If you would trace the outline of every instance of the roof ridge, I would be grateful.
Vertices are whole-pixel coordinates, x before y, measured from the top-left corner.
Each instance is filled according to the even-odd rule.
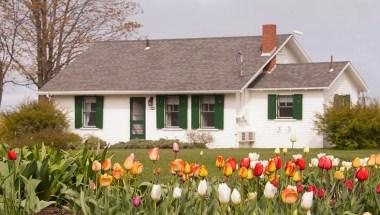
[[[257,37],[261,37],[261,35],[243,35],[239,36],[223,36],[205,37],[198,37],[180,38],[169,38],[153,39],[149,39],[149,41],[159,41],[178,40],[197,40],[216,39],[223,39],[242,38]],[[113,40],[95,41],[91,43],[111,43],[130,42],[142,42],[147,40],[145,39],[135,39],[131,40]],[[279,34],[276,36],[289,36],[292,34]]]

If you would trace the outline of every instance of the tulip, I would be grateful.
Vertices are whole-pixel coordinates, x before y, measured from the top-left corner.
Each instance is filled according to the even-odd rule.
[[[105,171],[109,170],[111,168],[112,164],[111,160],[112,159],[108,158],[104,160],[103,161],[101,167],[102,165],[102,170]]]
[[[15,151],[11,149],[7,151],[7,154],[8,160],[17,160],[17,155]]]
[[[276,165],[274,160],[272,159],[271,159],[265,169],[265,173],[268,174],[269,174],[276,171]]]
[[[367,158],[360,159],[361,163],[361,166],[367,166],[367,163],[369,159],[369,157],[365,157]]]
[[[190,174],[191,172],[191,167],[189,163],[187,162],[185,162],[184,169],[184,173],[186,174]]]
[[[296,155],[292,155],[293,159],[295,160],[302,159],[303,158],[302,154],[294,154]]]
[[[175,187],[173,191],[173,198],[175,199],[179,199],[181,197],[182,189],[178,188],[180,187]]]
[[[195,163],[191,163],[190,165],[191,173],[188,175],[192,176],[196,176],[200,175],[200,167],[199,165]],[[206,166],[205,168],[205,165],[203,171],[205,171],[201,174],[206,174],[207,177],[208,173]]]
[[[229,163],[227,163],[224,167],[224,176],[228,177],[232,175],[233,171],[233,169]]]
[[[375,166],[376,162],[376,156],[377,155],[374,154],[370,155],[369,160],[367,162],[368,166],[372,166],[370,167]]]
[[[317,195],[319,198],[323,198],[325,195],[325,190],[324,192],[323,188],[320,188],[319,190],[318,188]]]
[[[297,183],[298,182],[302,181],[302,173],[300,171],[296,171],[294,174],[293,179],[293,181]]]
[[[99,161],[95,160],[94,160],[92,164],[92,171],[97,172],[101,170],[101,163]]]
[[[361,162],[360,158],[356,157],[352,162],[352,167],[357,168],[359,168],[361,166]]]
[[[227,158],[226,160],[226,164],[230,164],[231,168],[232,166],[232,171],[235,172],[237,167],[236,161],[235,158]]]
[[[199,170],[199,176],[202,177],[206,177],[208,175],[208,171],[206,166],[205,165],[201,165],[200,169]]]
[[[297,191],[300,193],[302,193],[304,189],[303,185],[302,184],[298,184],[297,187]]]
[[[172,146],[172,150],[174,153],[178,153],[179,151],[179,146],[177,142],[174,142]]]
[[[302,196],[301,202],[301,206],[304,210],[308,211],[312,208],[313,198],[313,192],[305,192]]]
[[[344,186],[348,189],[346,190],[352,191],[353,189],[353,182],[350,178],[349,180],[346,180],[344,184]]]
[[[159,154],[159,148],[157,147],[154,148],[149,150],[148,156],[149,154],[149,159],[152,161],[158,161],[160,157]]]
[[[240,163],[240,167],[246,167],[244,168],[248,169],[250,165],[250,159],[248,157],[244,157],[246,158],[241,159]]]
[[[221,204],[225,204],[229,203],[231,194],[231,190],[226,183],[221,183],[220,185],[219,183],[218,190],[218,194],[219,200]]]
[[[276,155],[280,154],[280,148],[277,147],[274,151],[274,152]]]
[[[338,181],[345,179],[344,178],[344,173],[342,171],[338,170],[339,171],[335,171],[334,175],[334,179]]]
[[[200,181],[197,189],[198,194],[203,197],[204,196],[207,194],[207,188],[208,190],[207,186],[208,188],[207,181],[204,179]]]
[[[175,160],[170,162],[169,165],[170,170],[173,174],[177,172],[181,172],[184,171],[184,167],[185,163],[182,159],[175,159]]]
[[[372,213],[368,212],[364,212],[363,215],[372,215]]]
[[[199,154],[201,155],[199,156],[203,156],[204,153],[202,149]]]
[[[355,176],[358,180],[362,182],[363,181],[367,180],[369,175],[369,174],[368,170],[364,167],[360,167],[357,171],[355,175]]]
[[[118,180],[124,175],[124,171],[120,164],[119,163],[115,163],[112,169],[112,174],[115,179]]]
[[[252,169],[248,169],[247,172],[247,174],[246,179],[249,180],[253,179],[254,176],[253,171]]]
[[[158,202],[161,198],[161,186],[159,184],[155,184],[152,186],[151,195],[152,200],[155,200],[153,201]]]
[[[135,159],[134,153],[131,153],[125,160],[123,165],[126,170],[129,171],[131,170]]]
[[[247,199],[251,201],[255,199],[256,199],[257,195],[257,192],[249,192],[247,195]]]
[[[317,193],[317,189],[316,185],[308,185],[308,187],[307,191],[309,192],[313,192],[315,195]]]
[[[142,173],[143,169],[143,164],[141,162],[137,161],[135,161],[132,166],[131,173],[131,174],[137,176],[135,175],[140,175]]]
[[[317,154],[318,159],[324,156],[326,156],[326,153],[321,153]]]
[[[296,164],[301,171],[303,171],[305,169],[306,165],[306,163],[304,159],[302,158],[297,160],[296,159]]]
[[[272,199],[274,198],[277,191],[277,187],[274,186],[271,182],[267,182],[264,189],[264,196],[268,199]]]
[[[100,176],[99,181],[100,186],[105,187],[110,186],[112,182],[113,177],[106,174],[104,174]]]
[[[92,190],[96,190],[96,185],[92,180],[89,184],[89,188]]]
[[[278,155],[276,155],[273,159],[277,170],[281,169],[282,163],[281,157]]]
[[[223,168],[225,164],[224,158],[223,157],[219,155],[220,156],[217,156],[216,160],[215,164],[216,162],[216,167],[219,168]]]
[[[336,167],[339,166],[340,162],[340,159],[338,158],[334,158],[332,161],[332,166]]]
[[[380,154],[377,154],[375,158],[375,164],[378,166],[380,166]]]
[[[288,204],[292,204],[296,202],[298,198],[298,193],[296,187],[292,186],[289,185],[289,186],[281,191],[281,198],[284,203]]]
[[[297,138],[295,134],[291,134],[290,137],[290,142],[295,143],[297,140]]]
[[[380,194],[380,185],[379,183],[376,187],[376,193]]]
[[[234,188],[231,194],[231,200],[234,205],[237,205],[241,203],[241,196],[238,190]]]
[[[137,196],[132,199],[132,203],[134,207],[139,207],[141,204],[141,197],[139,196]]]
[[[154,168],[153,170],[153,174],[156,175],[160,175],[161,171],[161,168],[157,167],[159,168]]]
[[[344,169],[347,170],[348,170],[352,168],[352,162],[350,162],[342,161],[342,167],[346,168]]]
[[[288,151],[287,148],[283,148],[283,152],[285,155]]]
[[[295,170],[295,163],[291,162],[293,161],[288,161],[285,166],[285,175],[289,177],[290,177],[294,176]]]
[[[259,154],[255,153],[249,153],[248,156],[251,161],[251,162],[256,161],[258,161],[260,156]]]
[[[319,160],[316,158],[312,158],[311,160],[311,164],[310,162],[311,167],[318,167]]]
[[[308,146],[307,146],[305,147],[304,147],[303,151],[305,154],[309,153],[310,150]]]
[[[330,160],[327,156],[323,156],[319,158],[318,167],[323,170],[328,170],[332,168],[332,160]]]
[[[256,163],[256,164],[254,168],[254,171],[253,172],[256,177],[260,177],[262,175],[263,171],[263,164],[260,162]]]
[[[239,176],[242,180],[243,179],[247,178],[248,172],[247,168],[243,167],[239,169]]]

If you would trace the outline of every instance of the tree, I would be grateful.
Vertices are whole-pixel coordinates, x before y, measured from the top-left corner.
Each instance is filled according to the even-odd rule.
[[[130,16],[141,12],[139,5],[128,0],[7,0],[0,4],[0,14],[5,13],[10,15],[0,17],[9,25],[17,26],[17,30],[15,42],[18,49],[20,50],[17,55],[11,54],[11,59],[20,72],[39,89],[47,82],[60,72],[63,68],[71,62],[89,46],[91,42],[99,40],[118,40],[127,39],[136,34],[135,30],[141,26],[138,22],[129,21]]]

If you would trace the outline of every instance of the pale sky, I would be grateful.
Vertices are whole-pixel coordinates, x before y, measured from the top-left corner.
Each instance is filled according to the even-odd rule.
[[[251,35],[261,35],[261,25],[265,23],[272,23],[277,24],[278,33],[290,33],[294,30],[303,31],[303,35],[297,38],[314,61],[329,61],[330,55],[334,55],[334,60],[350,60],[366,82],[369,87],[369,95],[380,98],[380,85],[376,82],[380,81],[380,25],[380,0],[374,0],[249,0],[135,0],[141,4],[145,13],[132,17],[143,25],[139,31],[142,36],[148,35],[150,39],[167,38],[212,37]],[[36,91],[22,87],[6,86],[4,98],[2,107],[11,107],[26,99],[31,99],[35,98]]]

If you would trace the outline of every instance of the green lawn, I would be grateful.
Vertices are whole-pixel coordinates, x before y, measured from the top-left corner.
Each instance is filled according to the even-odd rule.
[[[208,168],[210,176],[216,175],[218,170],[215,166],[215,160],[216,156],[221,155],[225,158],[230,157],[235,157],[238,162],[250,152],[255,152],[260,154],[260,159],[267,159],[273,155],[274,149],[184,149],[179,152],[177,157],[185,160],[189,162],[195,162],[201,164],[205,164]],[[123,164],[125,158],[131,153],[135,153],[135,158],[144,164],[144,170],[139,181],[151,180],[153,176],[153,163],[148,158],[148,149],[132,149],[128,150],[124,149],[114,149],[109,151],[108,155],[114,155],[112,161]],[[327,154],[331,154],[344,160],[351,160],[355,157],[360,157],[360,158],[369,156],[370,154],[379,153],[379,151],[375,149],[371,150],[342,150],[320,149],[311,149],[306,158],[308,161],[317,154],[322,152]],[[174,159],[174,153],[169,149],[160,149],[160,160],[156,163],[157,167],[160,167],[162,172],[160,177],[162,182],[169,180],[170,174],[168,164],[170,161]],[[293,154],[302,153],[303,149],[296,149]],[[290,148],[288,153],[286,158],[290,158]],[[200,156],[200,151],[204,151],[202,158]]]

